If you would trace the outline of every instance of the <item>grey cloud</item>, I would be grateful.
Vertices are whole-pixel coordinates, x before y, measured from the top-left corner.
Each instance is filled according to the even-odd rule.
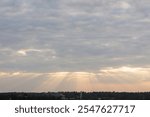
[[[150,1],[146,0],[141,1],[133,0],[119,0],[121,1],[111,0],[108,1],[104,0],[57,0],[13,0],[15,1],[7,0],[1,0],[0,3],[1,7],[0,8],[0,49],[9,48],[14,52],[8,51],[4,51],[0,54],[1,64],[1,69],[9,70],[13,69],[27,71],[71,71],[91,71],[96,70],[102,67],[113,66],[120,66],[129,64],[135,66],[142,66],[149,65],[149,37],[149,5]],[[38,52],[28,52],[29,55],[32,54],[32,56],[20,57],[12,53],[19,50],[24,49],[28,49],[31,48],[35,48],[40,50],[47,49],[52,49],[57,53],[50,55],[52,54],[47,52],[41,54]],[[135,58],[138,56],[145,56],[142,58]],[[54,59],[49,59],[54,56]],[[122,58],[120,59],[114,59],[116,58]]]

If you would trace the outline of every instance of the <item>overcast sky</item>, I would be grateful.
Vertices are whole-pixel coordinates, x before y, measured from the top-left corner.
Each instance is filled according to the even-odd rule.
[[[113,91],[111,90],[120,91],[146,91],[150,90],[150,21],[150,0],[0,0],[0,91],[61,91],[59,90],[70,91],[75,90],[94,91],[104,90]]]

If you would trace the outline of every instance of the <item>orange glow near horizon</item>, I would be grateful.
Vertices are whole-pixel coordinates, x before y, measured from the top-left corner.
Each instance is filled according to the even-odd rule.
[[[118,68],[108,68],[102,69],[98,72],[63,72],[43,73],[39,73],[19,72],[0,72],[0,91],[37,91],[35,92],[48,91],[130,91],[128,92],[137,91],[149,91],[150,89],[150,68],[143,68],[122,67]]]

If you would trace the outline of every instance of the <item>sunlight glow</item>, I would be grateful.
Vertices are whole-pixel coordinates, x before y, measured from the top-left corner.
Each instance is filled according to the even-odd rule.
[[[24,49],[17,51],[18,54],[23,56],[27,56],[27,53],[30,52],[41,52],[41,50],[35,49]]]
[[[42,73],[22,72],[0,72],[0,91],[12,90],[13,91],[64,91],[148,91],[150,87],[150,68],[129,67],[123,66],[122,67],[116,68],[106,68],[102,69],[98,72],[62,72]],[[13,77],[13,81],[12,83],[12,79]]]
[[[113,68],[109,67],[111,68],[107,68],[99,71],[104,72],[134,72],[132,73],[136,72],[135,73],[139,71],[142,71],[146,69],[147,71],[148,68],[132,67],[128,67],[125,66],[117,68]]]

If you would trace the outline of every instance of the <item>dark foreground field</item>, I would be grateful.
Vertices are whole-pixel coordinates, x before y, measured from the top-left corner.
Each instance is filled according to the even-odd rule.
[[[0,93],[0,100],[150,100],[150,92],[137,92],[133,93],[123,92],[55,92],[39,93],[32,93],[16,92],[13,92],[9,93]]]

